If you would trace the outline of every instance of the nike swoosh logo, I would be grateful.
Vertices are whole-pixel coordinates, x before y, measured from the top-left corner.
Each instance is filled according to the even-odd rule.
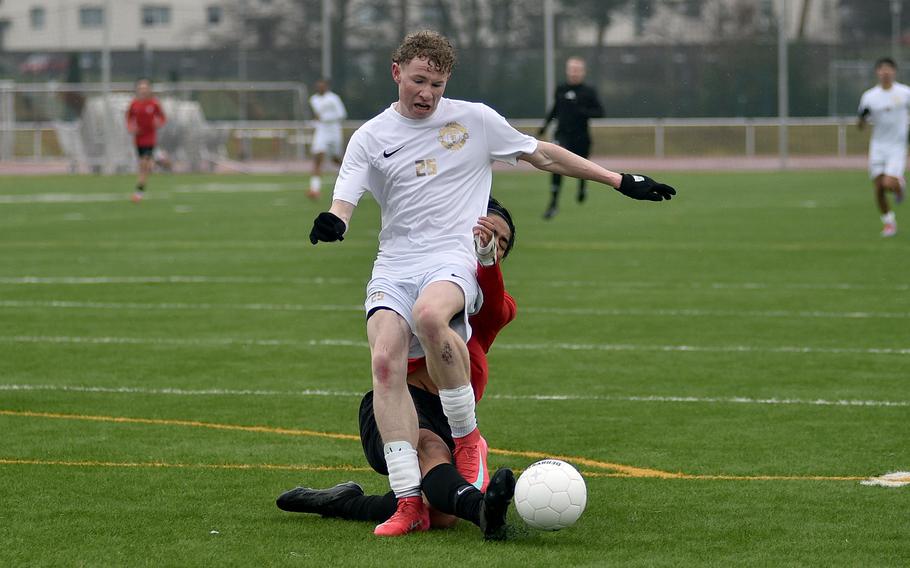
[[[476,481],[472,485],[479,490],[483,487],[484,473],[484,465],[481,459],[479,466],[478,475]]]
[[[393,150],[389,151],[388,150],[383,152],[383,157],[388,158],[390,157],[399,151],[405,146],[403,145]]]
[[[460,489],[456,492],[456,496],[460,496],[465,492],[469,490],[471,488],[468,486],[466,486]]]

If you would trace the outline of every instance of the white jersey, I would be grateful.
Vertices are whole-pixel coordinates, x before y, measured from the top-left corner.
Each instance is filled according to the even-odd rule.
[[[328,91],[323,94],[316,93],[310,97],[309,102],[315,116],[314,125],[317,131],[321,130],[328,131],[341,131],[341,123],[347,116],[345,107],[340,97],[333,92]]]
[[[404,117],[391,106],[358,129],[351,138],[334,188],[334,198],[356,205],[364,192],[371,192],[381,209],[381,227],[378,256],[374,265],[373,276],[402,277],[417,275],[448,264],[470,267],[472,271],[476,265],[472,233],[478,217],[485,215],[492,182],[492,160],[516,164],[518,155],[536,152],[537,140],[516,130],[500,115],[484,104],[442,98],[431,117],[417,120]]]
[[[868,109],[867,120],[874,125],[870,143],[870,152],[877,147],[906,149],[908,138],[908,127],[910,121],[910,87],[904,84],[895,82],[890,89],[885,90],[879,85],[864,92],[860,100],[859,111],[860,115]]]

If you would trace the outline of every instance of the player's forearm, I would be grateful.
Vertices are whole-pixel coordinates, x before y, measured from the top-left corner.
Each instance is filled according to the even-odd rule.
[[[355,206],[349,202],[338,199],[334,199],[330,208],[329,212],[335,215],[343,221],[347,227],[349,225]]]
[[[606,169],[557,145],[548,142],[540,141],[534,153],[523,155],[519,158],[526,161],[539,169],[553,173],[598,182],[616,188],[620,186],[622,179],[621,174]]]

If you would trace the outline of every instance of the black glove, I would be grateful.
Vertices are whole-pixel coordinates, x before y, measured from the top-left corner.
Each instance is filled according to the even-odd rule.
[[[868,107],[864,107],[861,112],[859,116],[860,120],[866,120],[871,113],[871,111]]]
[[[676,190],[672,187],[663,183],[659,183],[649,177],[637,174],[625,174],[624,172],[618,191],[631,198],[639,200],[646,200],[655,201],[670,200],[672,196],[676,194]]]
[[[322,212],[316,218],[310,234],[310,242],[314,245],[320,241],[327,242],[340,241],[344,239],[343,235],[346,229],[344,221],[330,212]]]

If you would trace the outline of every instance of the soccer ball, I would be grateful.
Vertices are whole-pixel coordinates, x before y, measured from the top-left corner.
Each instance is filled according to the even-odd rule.
[[[571,465],[561,460],[546,459],[530,465],[521,475],[516,483],[514,499],[516,510],[525,522],[534,529],[554,531],[571,526],[578,520],[585,508],[586,502],[586,485],[580,473]]]

